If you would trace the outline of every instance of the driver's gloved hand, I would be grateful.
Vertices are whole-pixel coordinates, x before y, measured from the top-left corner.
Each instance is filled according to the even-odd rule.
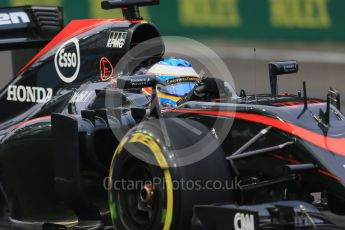
[[[228,83],[223,80],[220,79],[207,77],[208,78],[203,78],[201,82],[194,91],[195,96],[201,98],[205,100],[219,99],[222,98],[230,97],[233,95],[232,94],[227,85]]]

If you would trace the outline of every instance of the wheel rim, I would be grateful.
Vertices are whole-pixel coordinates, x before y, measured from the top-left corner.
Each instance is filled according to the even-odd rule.
[[[119,190],[117,199],[120,210],[121,219],[128,229],[151,229],[155,222],[156,222],[159,210],[160,192],[154,184],[154,173],[152,167],[145,163],[131,156],[125,163],[122,168],[119,175],[121,180],[125,182],[120,184],[124,187]]]

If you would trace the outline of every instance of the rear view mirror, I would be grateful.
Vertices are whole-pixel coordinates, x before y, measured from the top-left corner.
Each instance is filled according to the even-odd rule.
[[[298,65],[297,61],[284,61],[280,62],[273,62],[269,64],[269,66],[270,74],[277,75],[289,74],[293,73],[297,73],[298,71]]]
[[[151,87],[156,89],[157,79],[156,75],[139,75],[135,76],[117,77],[117,87],[121,89],[134,89],[149,88]]]
[[[275,96],[278,94],[278,90],[277,77],[279,75],[290,74],[299,72],[298,71],[298,65],[297,61],[282,61],[278,62],[273,62],[269,64],[269,72],[271,89],[271,93]]]
[[[133,76],[119,77],[117,79],[117,87],[121,89],[137,89],[148,88],[152,88],[151,101],[151,110],[149,116],[150,117],[160,118],[161,116],[160,102],[158,97],[156,88],[157,82],[157,76],[155,75],[135,75],[137,76]]]
[[[160,0],[108,0],[106,1],[102,1],[101,5],[104,10],[116,9],[121,8],[122,10],[123,15],[126,20],[141,20],[143,19],[140,14],[139,7],[142,6],[160,5]]]
[[[137,6],[143,6],[158,5],[160,4],[160,0],[125,0],[127,1],[121,0],[106,0],[108,1],[104,1],[100,4],[102,4],[102,8],[106,10],[120,8],[128,7],[136,5]]]

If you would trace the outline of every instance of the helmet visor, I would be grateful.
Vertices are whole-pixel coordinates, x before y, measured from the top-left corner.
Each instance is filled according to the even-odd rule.
[[[175,96],[181,97],[184,96],[194,89],[195,85],[196,87],[196,82],[182,82],[180,83],[179,83],[168,85],[158,87],[158,89],[160,92]]]

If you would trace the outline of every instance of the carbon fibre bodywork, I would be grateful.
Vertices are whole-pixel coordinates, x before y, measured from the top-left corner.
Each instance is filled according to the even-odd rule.
[[[242,227],[245,223],[244,219],[236,221],[236,214],[242,214],[252,216],[254,210],[255,229],[280,229],[291,228],[295,229],[314,228],[310,223],[317,223],[317,229],[334,229],[329,224],[330,220],[312,210],[307,211],[316,215],[305,221],[307,225],[299,224],[304,221],[298,218],[306,218],[300,208],[317,203],[311,194],[321,192],[323,198],[319,197],[319,203],[324,197],[328,197],[327,202],[328,208],[340,215],[344,214],[343,208],[345,195],[344,184],[345,180],[344,175],[345,160],[343,147],[345,126],[344,117],[338,109],[332,106],[329,127],[326,134],[315,116],[319,116],[321,110],[326,110],[326,102],[316,99],[310,99],[307,111],[299,96],[289,96],[271,97],[263,94],[253,100],[249,97],[236,100],[230,100],[226,103],[202,102],[187,102],[176,109],[170,111],[165,115],[192,119],[207,125],[216,135],[231,165],[233,175],[241,182],[239,188],[234,192],[238,206],[220,205],[195,207],[193,223],[195,229],[251,229],[250,226]],[[270,130],[253,144],[239,153],[237,152],[268,126]],[[295,199],[301,200],[297,202],[273,203],[278,200],[293,200]],[[291,209],[289,214],[285,213],[286,209]],[[274,208],[278,213],[271,213]]]
[[[114,66],[129,49],[144,41],[161,36],[154,25],[140,21],[112,20],[80,20],[71,22],[44,48],[40,51],[0,93],[0,105],[2,109],[0,115],[0,147],[1,181],[3,196],[3,205],[10,212],[11,226],[40,228],[44,223],[58,223],[65,226],[83,226],[82,222],[86,221],[85,226],[102,226],[102,218],[107,215],[106,191],[103,189],[102,180],[107,174],[109,165],[117,142],[110,127],[119,129],[124,132],[136,124],[130,109],[141,113],[146,110],[150,98],[137,90],[118,90],[116,86]],[[67,78],[62,78],[57,71],[57,53],[61,52],[61,48],[67,52],[77,54],[76,66],[70,66],[73,72],[77,72],[75,80],[69,70],[60,72]],[[158,44],[157,48],[136,62],[144,65],[160,58],[164,52],[164,44]],[[106,47],[113,31],[126,34],[120,48]],[[110,97],[113,115],[111,120],[106,115],[106,94]],[[63,118],[52,115],[60,114]],[[74,81],[69,82],[68,77]]]
[[[196,100],[187,95],[177,108],[160,110],[159,103],[155,105],[155,76],[137,75],[137,70],[150,66],[160,60],[164,54],[164,45],[157,27],[138,18],[128,20],[83,20],[73,21],[36,55],[0,93],[0,204],[6,227],[57,229],[79,228],[84,229],[100,229],[112,224],[118,213],[112,209],[104,181],[113,171],[109,167],[113,160],[114,152],[121,140],[115,133],[125,134],[134,127],[139,129],[142,121],[151,121],[158,118],[175,118],[196,121],[197,126],[211,132],[220,143],[226,157],[214,156],[210,159],[221,159],[224,169],[231,168],[221,176],[233,175],[241,180],[239,189],[227,196],[233,202],[223,205],[195,206],[193,229],[233,229],[232,223],[237,223],[234,229],[254,230],[251,226],[271,229],[280,226],[288,229],[296,227],[307,228],[314,224],[330,227],[330,221],[323,219],[309,219],[311,213],[327,208],[336,213],[344,214],[345,192],[345,117],[338,108],[322,100],[293,95],[275,95],[276,90],[272,90],[272,94],[248,96],[244,93],[220,97],[218,91],[211,97],[201,97]],[[135,69],[125,71],[114,68],[123,56],[138,45],[152,39],[156,41],[145,54],[128,59],[128,65],[135,65]],[[288,207],[288,218],[275,219],[276,215],[286,213],[278,211],[267,214],[267,210],[280,206]],[[129,89],[120,89],[121,76],[129,76]],[[255,215],[255,222],[248,221],[245,229],[239,222],[246,219],[246,215]],[[153,95],[149,97],[140,92],[142,87],[153,87]],[[124,7],[125,16],[130,17],[138,10]],[[291,73],[297,71],[297,63],[289,61]],[[296,226],[295,217],[301,213],[305,215]],[[320,199],[311,198],[311,193],[321,193]],[[171,167],[172,175],[178,175],[178,167]],[[202,172],[185,171],[196,177]],[[161,214],[173,220],[172,213]],[[214,162],[203,162],[202,168]],[[220,210],[225,212],[219,215],[212,215]],[[203,172],[205,178],[212,172]],[[236,219],[229,219],[228,212]],[[163,218],[158,218],[157,227]],[[153,194],[149,185],[146,189]],[[219,219],[224,225],[217,225]],[[201,85],[208,79],[202,79]],[[196,93],[197,87],[190,94]]]
[[[345,127],[344,116],[333,106],[330,123],[330,127],[326,135],[317,122],[313,117],[313,113],[318,115],[320,108],[326,108],[326,104],[320,100],[318,104],[310,104],[308,110],[299,119],[298,117],[304,110],[304,105],[286,106],[275,106],[256,103],[252,104],[218,103],[190,102],[183,105],[179,108],[175,110],[171,110],[170,113],[175,114],[181,113],[180,117],[191,117],[202,122],[212,128],[215,119],[229,119],[234,121],[227,123],[232,125],[229,129],[228,135],[224,136],[223,148],[228,156],[230,156],[261,130],[271,125],[274,128],[261,140],[257,142],[253,150],[276,145],[291,141],[295,144],[280,152],[269,154],[264,154],[250,158],[239,159],[238,163],[238,167],[241,174],[249,175],[253,172],[255,176],[260,172],[268,175],[273,178],[278,173],[274,169],[287,164],[301,164],[310,163],[318,166],[318,172],[320,177],[315,177],[315,174],[311,174],[304,179],[303,184],[310,184],[311,187],[327,188],[330,193],[330,188],[334,188],[334,193],[339,193],[338,197],[344,197],[344,193],[340,189],[345,181],[344,174],[344,168],[345,162],[343,145],[338,145],[345,137]],[[299,98],[291,97],[282,97],[280,98],[266,98],[266,102],[281,103],[287,100],[291,102],[300,100]],[[223,125],[222,127],[215,127],[220,130],[224,129]],[[259,160],[266,163],[258,163]]]

